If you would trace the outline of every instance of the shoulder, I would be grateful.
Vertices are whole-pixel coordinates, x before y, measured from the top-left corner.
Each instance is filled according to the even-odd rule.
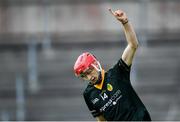
[[[89,96],[87,95],[91,93],[90,92],[93,90],[93,86],[89,84],[88,84],[83,93],[84,98],[85,96]]]
[[[105,78],[113,80],[113,79],[116,80],[114,79],[118,80],[116,79],[120,80],[125,79],[129,81],[130,81],[130,75],[131,69],[131,65],[129,66],[120,58],[114,66],[108,70],[107,75],[107,77]]]
[[[118,71],[122,70],[123,71],[130,72],[131,68],[131,65],[129,66],[124,62],[122,58],[120,58],[117,62],[109,71],[112,71],[110,72],[114,71]]]
[[[121,67],[127,71],[130,71],[131,67],[131,65],[127,65],[123,59],[121,58],[118,62],[119,67]]]

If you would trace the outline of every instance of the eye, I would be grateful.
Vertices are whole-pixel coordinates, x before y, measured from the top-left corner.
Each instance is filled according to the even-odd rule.
[[[90,74],[92,71],[92,69],[88,69],[86,72],[86,74]]]
[[[84,75],[86,74],[82,73],[81,72],[80,77],[84,78],[86,76]]]

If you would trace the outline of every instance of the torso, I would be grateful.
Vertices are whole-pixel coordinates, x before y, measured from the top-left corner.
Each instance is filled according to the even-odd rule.
[[[88,86],[85,91],[84,94],[90,103],[93,108],[101,113],[102,113],[106,120],[112,120],[110,121],[121,120],[140,120],[140,117],[144,115],[137,114],[139,110],[140,111],[147,111],[145,107],[141,101],[132,87],[130,80],[129,74],[130,72],[123,69],[122,70],[122,66],[118,67],[118,65],[114,65],[116,66],[114,67],[107,72],[106,72],[102,89],[98,89],[96,88],[92,85],[88,85]]]

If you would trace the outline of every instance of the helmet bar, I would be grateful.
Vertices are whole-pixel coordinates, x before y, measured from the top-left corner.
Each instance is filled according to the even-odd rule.
[[[102,68],[99,62],[100,61],[97,61],[98,67],[96,65],[92,64],[91,64],[98,72],[102,71]]]

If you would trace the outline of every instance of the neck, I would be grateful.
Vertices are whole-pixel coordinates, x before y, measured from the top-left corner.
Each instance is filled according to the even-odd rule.
[[[102,76],[98,79],[97,84],[96,84],[93,86],[100,90],[102,89],[104,81],[104,76],[105,78],[104,74],[105,76],[104,70],[102,70],[101,75]],[[98,82],[99,82],[99,83],[98,84]]]

